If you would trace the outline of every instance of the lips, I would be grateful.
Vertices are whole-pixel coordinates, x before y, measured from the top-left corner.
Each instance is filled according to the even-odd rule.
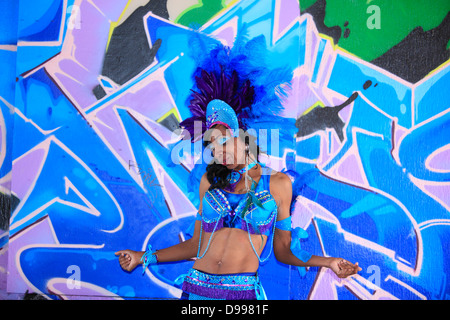
[[[229,156],[223,156],[222,160],[222,164],[225,166],[230,165],[234,163],[233,158],[228,155]]]

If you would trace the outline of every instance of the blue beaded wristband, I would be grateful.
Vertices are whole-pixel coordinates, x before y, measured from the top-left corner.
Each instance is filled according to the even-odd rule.
[[[153,250],[151,245],[149,244],[147,250],[142,257],[141,260],[143,263],[143,275],[145,272],[146,268],[150,265],[157,264],[158,262],[157,255],[155,254],[156,250]]]

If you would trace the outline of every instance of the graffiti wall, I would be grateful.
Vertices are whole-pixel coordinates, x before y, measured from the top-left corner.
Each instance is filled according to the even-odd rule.
[[[296,268],[277,262],[273,256],[259,270],[268,299],[450,299],[450,254],[450,2],[437,0],[430,6],[426,1],[268,0],[213,1],[149,0],[25,0],[2,2],[0,48],[2,68],[0,92],[0,188],[1,209],[0,232],[0,299],[177,299],[181,292],[175,280],[192,266],[193,261],[162,264],[130,273],[121,270],[114,253],[120,249],[144,250],[150,242],[154,248],[163,248],[187,239],[197,210],[199,180],[206,166],[194,144],[183,145],[176,133],[181,121],[190,116],[187,101],[196,63],[190,40],[193,34],[232,46],[235,37],[244,27],[249,38],[263,35],[276,64],[287,64],[295,70],[290,92],[281,115],[270,120],[272,128],[279,128],[279,149],[267,148],[265,161],[275,169],[292,173],[296,201],[292,211],[293,223],[309,232],[302,245],[314,255],[339,256],[360,264],[362,271],[356,276],[342,281],[327,269],[309,268],[305,274]],[[181,150],[180,163],[173,163],[173,150]]]

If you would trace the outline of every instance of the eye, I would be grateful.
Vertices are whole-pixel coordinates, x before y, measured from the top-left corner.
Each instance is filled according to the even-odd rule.
[[[218,139],[218,143],[221,145],[225,144],[226,142],[230,140],[230,137],[228,136],[224,136],[219,138]]]
[[[210,150],[212,152],[213,152],[215,148],[214,147],[212,143],[209,144],[205,147]]]

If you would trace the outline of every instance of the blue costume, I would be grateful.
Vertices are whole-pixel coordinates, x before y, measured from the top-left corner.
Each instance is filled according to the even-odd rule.
[[[236,228],[246,231],[249,236],[249,240],[255,254],[261,262],[267,261],[273,248],[274,228],[278,228],[282,230],[291,230],[291,217],[276,222],[278,206],[269,191],[271,169],[263,166],[261,178],[254,191],[243,194],[237,194],[218,189],[208,190],[203,197],[202,206],[202,214],[198,213],[196,219],[201,222],[201,229],[210,234],[206,249],[200,254],[201,236],[200,238],[197,259],[201,259],[209,249],[212,237],[215,232],[223,228]],[[188,274],[184,276],[182,299],[205,299],[243,300],[264,299],[265,294],[257,274],[210,274],[194,269],[190,269]],[[258,254],[250,237],[254,234],[267,236],[270,242],[271,249],[268,255],[262,259]],[[305,262],[311,257],[309,253],[301,249],[298,238],[294,238],[291,245],[292,252],[300,259]],[[256,201],[248,201],[252,197],[256,197]]]
[[[189,107],[192,116],[183,120],[180,125],[183,130],[184,139],[188,138],[195,142],[203,138],[206,131],[217,125],[223,125],[229,129],[231,136],[219,138],[218,143],[223,144],[227,139],[239,137],[241,130],[247,131],[254,122],[263,119],[270,120],[283,109],[281,98],[287,96],[288,85],[292,78],[293,70],[288,66],[275,68],[265,62],[265,55],[271,55],[266,46],[266,40],[260,36],[247,41],[244,33],[238,35],[232,48],[224,46],[219,42],[214,45],[202,43],[200,38],[194,40],[191,44],[201,43],[194,58],[199,64],[194,73],[195,86],[192,90]],[[240,171],[232,171],[227,179],[229,183],[224,189],[214,188],[206,192],[202,200],[202,214],[197,214],[197,219],[202,221],[197,259],[202,259],[210,247],[213,233],[223,228],[238,228],[248,233],[250,243],[260,262],[267,260],[272,252],[275,228],[291,230],[291,217],[277,222],[278,207],[269,189],[271,168],[262,167],[263,172],[259,184],[252,184],[245,194],[228,193],[225,189],[232,190],[243,175]],[[263,299],[265,295],[257,274],[209,274],[191,268],[187,275],[180,276],[179,280],[183,279],[182,288],[182,299]],[[259,256],[253,244],[251,235],[267,236],[267,242],[270,246],[270,253],[263,259]],[[292,231],[291,252],[303,261],[308,261],[311,255],[301,249],[297,229]],[[203,232],[210,233],[204,252],[200,252]]]
[[[250,234],[259,234],[269,236],[272,230],[277,214],[277,204],[269,191],[270,175],[270,168],[262,167],[261,181],[256,185],[256,190],[243,194],[235,194],[219,189],[208,190],[203,199],[203,210],[201,218],[202,222],[202,229],[207,232],[213,233],[223,227],[236,228],[246,231]],[[256,198],[256,201],[251,201],[252,196]],[[260,207],[254,202],[259,201]],[[202,256],[206,253],[206,249]]]

